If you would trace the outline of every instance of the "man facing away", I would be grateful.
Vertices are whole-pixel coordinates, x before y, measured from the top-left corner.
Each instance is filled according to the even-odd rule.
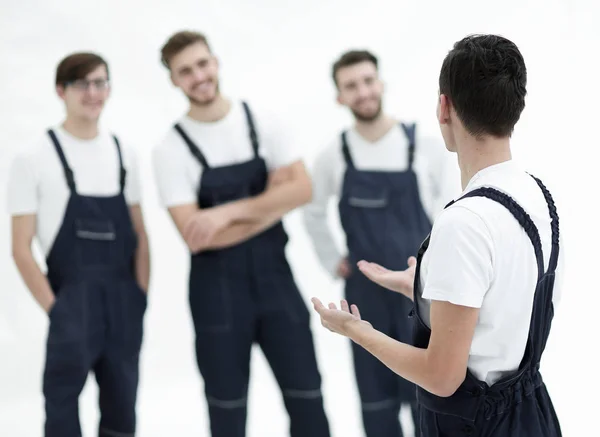
[[[408,268],[393,271],[369,260],[359,261],[358,268],[371,280],[414,300],[412,340],[408,343],[389,338],[361,318],[360,307],[343,300],[339,311],[333,303],[327,308],[315,297],[313,301],[325,327],[350,338],[395,372],[417,385],[420,433],[424,437],[462,436],[501,437],[559,437],[563,434],[551,398],[540,371],[540,365],[552,325],[555,306],[561,298],[565,258],[557,208],[551,194],[541,180],[529,174],[512,158],[511,137],[525,107],[527,71],[524,59],[517,45],[500,35],[469,35],[455,43],[444,59],[439,75],[439,96],[436,114],[447,150],[457,154],[463,192],[438,215],[431,231]]]
[[[317,365],[307,306],[296,285],[285,254],[288,238],[281,222],[284,214],[311,200],[311,184],[301,159],[275,121],[269,115],[254,111],[246,102],[226,98],[220,93],[217,59],[211,50],[205,36],[197,32],[183,31],[171,36],[162,48],[162,61],[169,71],[172,82],[186,95],[190,104],[187,114],[181,118],[154,151],[155,176],[162,201],[192,254],[189,281],[189,302],[195,329],[197,363],[204,382],[212,435],[216,437],[245,437],[248,386],[252,344],[259,343],[281,389],[290,421],[290,432],[292,437],[328,437],[329,429],[321,393],[321,378]]]
[[[134,153],[109,133],[98,128],[99,119],[110,93],[109,70],[105,59],[93,53],[74,53],[61,60],[56,72],[56,91],[65,104],[66,118],[62,124],[48,130],[31,149],[20,152],[12,163],[8,185],[8,209],[12,217],[12,249],[14,260],[23,280],[41,307],[48,313],[49,325],[43,383],[46,416],[45,437],[80,437],[81,433],[78,411],[78,399],[90,371],[94,372],[99,387],[100,437],[133,436],[136,428],[135,406],[138,381],[138,365],[141,346],[150,270],[149,250],[140,204],[140,187]],[[46,256],[47,275],[43,273],[33,257],[32,244],[35,236]]]
[[[366,278],[355,266],[360,259],[376,260],[399,269],[405,266],[408,258],[416,254],[420,244],[430,230],[433,216],[459,189],[458,185],[445,183],[454,165],[442,151],[441,142],[416,135],[416,124],[400,123],[384,112],[382,101],[384,86],[378,74],[378,58],[368,51],[352,50],[345,53],[334,63],[332,73],[340,104],[350,109],[355,121],[353,128],[344,131],[317,157],[313,172],[313,201],[304,208],[304,221],[320,261],[332,276],[345,279],[345,297],[358,305],[363,316],[381,331],[398,340],[409,341],[411,329],[409,315],[412,301],[399,294],[393,294]],[[410,404],[415,419],[416,386],[398,376],[361,347],[352,343],[355,375],[361,400],[364,427],[367,437],[398,437],[403,435],[398,413],[402,404]],[[348,254],[343,256],[337,249],[328,225],[328,204],[332,197],[339,198],[339,215],[346,240]]]

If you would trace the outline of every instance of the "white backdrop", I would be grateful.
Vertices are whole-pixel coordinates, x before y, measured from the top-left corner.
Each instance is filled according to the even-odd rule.
[[[597,345],[597,311],[600,288],[595,280],[600,238],[594,218],[597,181],[591,177],[597,171],[595,127],[598,97],[597,84],[598,61],[590,58],[597,51],[600,33],[592,24],[599,21],[598,6],[583,0],[504,0],[503,4],[473,0],[405,2],[386,0],[252,0],[157,0],[97,1],[65,0],[1,0],[0,19],[0,112],[0,185],[5,188],[8,165],[14,153],[40,136],[46,127],[63,119],[62,105],[54,92],[53,82],[56,63],[71,50],[95,50],[105,56],[111,67],[113,92],[102,122],[135,146],[140,156],[145,185],[143,206],[150,235],[153,265],[139,395],[139,436],[208,436],[205,403],[193,353],[192,327],[187,308],[186,281],[188,261],[184,246],[157,200],[150,167],[150,150],[186,107],[186,101],[173,89],[159,61],[159,47],[172,32],[188,28],[206,32],[221,63],[223,92],[277,108],[310,163],[319,149],[350,121],[348,114],[336,105],[330,75],[331,62],[346,48],[368,47],[381,57],[381,74],[387,83],[386,108],[396,116],[418,120],[421,130],[439,136],[434,114],[439,66],[454,41],[472,32],[500,33],[514,40],[523,52],[529,73],[527,106],[514,136],[514,155],[547,183],[557,199],[569,254],[563,303],[558,310],[542,368],[567,437],[596,433],[597,398],[589,394],[600,391],[596,374],[598,363],[590,345]],[[24,286],[10,257],[9,216],[0,214],[0,432],[2,436],[29,437],[42,436],[43,402],[40,391],[47,320]],[[359,407],[347,341],[326,331],[313,319],[327,407],[334,436],[362,437]],[[248,429],[250,437],[286,436],[287,421],[278,390],[259,350],[254,353]],[[320,270],[297,211],[285,219],[291,237],[289,256],[306,301],[315,294],[328,301],[341,297],[341,284],[331,280]],[[95,384],[87,384],[80,402],[85,436],[93,436],[97,419]],[[6,193],[0,190],[0,202],[5,205]]]

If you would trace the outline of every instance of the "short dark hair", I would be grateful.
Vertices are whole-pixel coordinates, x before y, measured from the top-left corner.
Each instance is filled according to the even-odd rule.
[[[516,45],[511,41],[499,35],[470,35],[455,43],[452,49],[444,59],[439,78],[439,93],[447,96],[467,131],[477,137],[489,135],[501,138],[511,136],[525,106],[527,75],[524,59]]]
[[[338,58],[333,65],[332,70],[332,78],[337,87],[337,73],[340,69],[354,65],[363,62],[370,62],[374,64],[377,70],[378,66],[378,60],[376,56],[370,52],[366,50],[351,50],[344,53]]]
[[[84,79],[87,75],[101,65],[105,66],[108,76],[109,70],[108,65],[104,58],[95,53],[85,52],[77,52],[69,55],[62,59],[56,68],[55,85],[65,85],[76,80]]]
[[[198,42],[202,43],[207,47],[209,51],[211,50],[206,36],[202,33],[194,31],[186,31],[188,30],[178,32],[172,35],[163,46],[161,50],[161,62],[165,67],[170,68],[170,62],[172,58],[189,46]]]

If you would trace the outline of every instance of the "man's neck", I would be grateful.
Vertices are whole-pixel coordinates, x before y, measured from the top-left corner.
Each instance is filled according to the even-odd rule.
[[[62,128],[67,132],[73,136],[77,138],[85,140],[89,140],[95,138],[98,134],[98,125],[97,121],[89,121],[78,119],[68,116],[62,124]]]
[[[370,142],[375,142],[385,136],[397,122],[390,117],[382,113],[381,115],[374,120],[368,122],[364,121],[356,120],[355,125],[356,131],[365,139]]]
[[[231,107],[231,102],[227,99],[220,95],[219,95],[210,103],[206,105],[198,105],[192,102],[190,103],[190,107],[187,116],[194,120],[202,122],[214,122],[222,119],[227,115]]]
[[[511,160],[512,157],[509,138],[494,138],[490,137],[479,141],[472,137],[465,135],[463,138],[458,140],[458,160],[461,173],[461,183],[464,190],[474,175],[485,168]]]

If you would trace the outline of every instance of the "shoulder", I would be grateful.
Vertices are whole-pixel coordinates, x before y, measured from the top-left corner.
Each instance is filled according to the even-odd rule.
[[[176,131],[175,126],[178,124],[183,124],[183,119],[179,119],[173,123],[173,125],[166,131],[162,135],[152,148],[152,155],[154,160],[167,159],[173,156],[174,153],[182,153],[184,142],[180,134]]]
[[[102,137],[103,145],[109,153],[114,151],[116,144],[118,144],[124,167],[132,167],[137,165],[138,159],[138,155],[137,150],[134,146],[133,142],[126,135],[122,135],[121,133],[110,130],[106,130],[101,133]]]
[[[46,130],[43,134],[39,134],[31,139],[26,141],[23,147],[20,147],[13,157],[11,165],[18,168],[29,167],[33,169],[38,166],[48,162],[49,155],[55,155],[56,153],[50,138]]]
[[[442,211],[435,220],[432,230],[432,238],[436,237],[440,234],[446,234],[451,238],[459,238],[473,234],[483,234],[490,235],[489,227],[477,198],[466,198],[454,203]]]

